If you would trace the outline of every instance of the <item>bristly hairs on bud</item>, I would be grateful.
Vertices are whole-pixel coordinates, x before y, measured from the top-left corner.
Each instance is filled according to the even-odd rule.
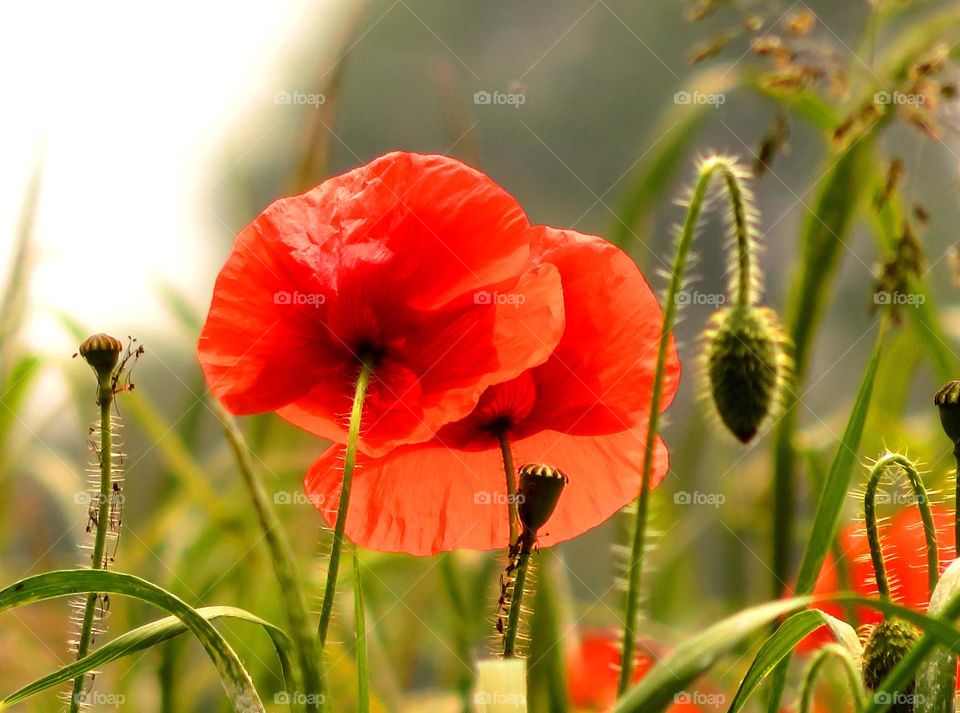
[[[897,666],[920,639],[919,631],[909,622],[896,618],[887,618],[874,625],[868,625],[861,628],[861,636],[864,643],[861,666],[863,681],[866,688],[871,691],[875,691],[889,674]],[[892,713],[913,713],[915,681],[911,681],[895,699],[888,709]]]
[[[757,325],[755,333],[767,346],[764,364],[776,377],[772,388],[767,383],[770,375],[762,374],[766,397],[758,400],[753,394],[746,410],[755,415],[760,411],[757,402],[766,406],[760,420],[767,416],[772,406],[780,401],[780,393],[789,381],[789,360],[785,337],[780,332],[772,313],[753,307],[760,293],[760,274],[752,259],[756,249],[756,225],[758,218],[751,194],[746,186],[749,171],[732,156],[711,155],[698,160],[696,181],[681,203],[686,209],[685,217],[677,232],[676,252],[669,277],[652,391],[650,413],[645,443],[645,454],[627,572],[627,590],[624,606],[623,647],[617,693],[622,696],[632,681],[639,611],[640,583],[643,566],[652,464],[660,422],[660,411],[669,342],[677,317],[678,301],[691,251],[691,246],[699,228],[700,216],[713,199],[710,190],[714,178],[719,175],[729,199],[728,225],[733,247],[729,250],[732,276],[730,288],[738,321]],[[723,407],[743,410],[742,398],[723,399]],[[743,319],[743,312],[755,314],[752,320]],[[756,432],[756,428],[740,428],[743,435],[750,431]],[[723,380],[725,390],[732,379]],[[730,360],[718,359],[720,366]]]
[[[102,333],[91,336],[81,344],[77,353],[90,365],[97,377],[97,403],[100,408],[100,418],[89,428],[89,447],[95,457],[88,469],[89,489],[78,496],[78,501],[88,503],[86,530],[89,539],[80,546],[88,560],[81,565],[106,570],[115,562],[120,534],[124,496],[122,492],[124,455],[119,435],[122,426],[118,413],[114,414],[114,398],[117,393],[135,388],[130,379],[131,368],[145,351],[131,336],[125,352],[120,340]],[[69,645],[77,660],[87,656],[97,637],[106,631],[105,620],[110,611],[110,599],[107,593],[92,593],[71,600],[71,621],[74,627]],[[96,671],[75,679],[69,689],[62,694],[72,713],[88,706],[89,687],[84,688],[88,677],[91,687],[96,676]]]

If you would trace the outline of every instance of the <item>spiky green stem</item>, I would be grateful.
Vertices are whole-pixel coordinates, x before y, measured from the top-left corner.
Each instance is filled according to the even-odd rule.
[[[651,476],[660,420],[660,411],[670,338],[676,319],[678,306],[677,297],[681,289],[692,244],[712,178],[718,173],[724,176],[734,216],[734,227],[737,232],[738,266],[747,265],[747,275],[739,278],[737,282],[738,300],[745,285],[749,296],[749,281],[750,245],[743,192],[739,187],[739,169],[733,160],[718,156],[702,161],[680,233],[665,302],[663,319],[654,376],[639,496],[633,530],[630,558],[627,571],[627,588],[623,627],[623,644],[617,695],[622,695],[629,686],[633,676],[643,552],[648,514]],[[737,190],[729,190],[732,184]]]
[[[245,485],[249,494],[268,548],[275,578],[284,604],[284,610],[290,624],[291,638],[297,656],[305,694],[304,698],[306,710],[312,713],[319,709],[321,685],[319,659],[316,642],[312,636],[305,594],[290,544],[262,483],[255,473],[249,449],[234,419],[219,403],[215,402],[216,409]]]
[[[922,518],[926,547],[929,592],[933,593],[939,578],[938,550],[935,527],[926,491],[918,471],[912,461],[900,454],[890,453],[880,458],[870,471],[865,491],[864,508],[867,536],[879,594],[882,599],[890,601],[890,589],[883,557],[882,545],[879,534],[875,504],[877,488],[881,479],[889,467],[898,466],[904,471],[913,488],[917,505]]]
[[[521,611],[527,573],[536,536],[534,532],[525,528],[518,543],[519,551],[515,577],[511,591],[508,620],[504,636],[502,656],[506,658],[514,657],[516,648],[516,641],[519,629]]]
[[[357,380],[348,430],[343,476],[330,556],[317,633],[321,664],[321,690],[325,694],[327,690],[323,661],[337,584],[339,566],[356,458],[356,450],[366,393],[372,374],[372,365],[367,361],[363,361]]]
[[[960,444],[954,450],[954,454],[956,462],[955,481],[955,510],[954,514],[955,558],[960,558]]]
[[[96,511],[95,534],[91,565],[91,569],[102,569],[104,565],[104,556],[109,525],[109,501],[112,483],[113,456],[111,410],[114,396],[112,381],[112,372],[103,369],[98,376],[98,403],[100,407],[100,435],[99,451],[100,481]],[[93,626],[99,594],[92,593],[87,596],[77,647],[77,661],[83,658],[89,653]],[[74,679],[70,703],[70,713],[76,713],[79,709],[82,697],[85,674]]]
[[[509,544],[515,543],[519,535],[519,522],[517,496],[516,472],[514,467],[512,454],[507,434],[501,431],[498,435],[507,490],[507,500],[509,524]]]

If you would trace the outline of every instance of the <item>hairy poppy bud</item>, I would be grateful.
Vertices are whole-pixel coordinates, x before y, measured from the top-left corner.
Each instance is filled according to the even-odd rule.
[[[723,423],[741,442],[747,443],[754,437],[764,420],[778,405],[790,366],[790,360],[786,350],[787,341],[772,310],[753,306],[736,306],[716,312],[705,335],[707,343],[705,365],[713,402]]]
[[[956,451],[960,452],[960,381],[950,381],[935,393],[934,403],[938,408],[942,427],[945,433],[954,444]]]
[[[526,530],[535,533],[547,522],[554,511],[562,491],[569,479],[560,470],[547,465],[529,464],[520,468],[519,499],[518,512],[521,522]]]
[[[862,672],[864,683],[868,690],[874,691],[919,639],[918,631],[909,623],[900,619],[888,618],[870,628],[862,656]],[[912,681],[909,686],[895,696],[892,705],[887,709],[893,713],[912,713],[914,706],[913,701],[914,685]]]
[[[107,378],[111,375],[119,360],[120,354],[123,350],[123,346],[119,339],[103,333],[99,333],[91,336],[82,342],[79,348],[79,354],[94,370],[101,379]]]

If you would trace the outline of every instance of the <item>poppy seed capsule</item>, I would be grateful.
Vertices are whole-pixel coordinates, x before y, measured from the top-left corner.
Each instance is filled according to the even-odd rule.
[[[945,433],[955,445],[955,451],[960,452],[960,381],[955,380],[948,383],[935,393],[934,403],[938,408],[942,427]]]
[[[737,306],[716,312],[705,335],[707,345],[706,370],[713,402],[722,421],[735,437],[747,444],[756,434],[764,420],[778,404],[789,361],[785,348],[787,340],[779,326],[774,312],[770,309],[751,306]]]
[[[529,464],[521,467],[518,495],[518,513],[522,524],[527,531],[536,532],[548,521],[555,509],[562,491],[568,480],[567,476],[558,469],[547,465]]]
[[[862,673],[865,686],[871,691],[876,690],[887,676],[917,642],[919,638],[917,630],[907,622],[893,617],[882,621],[870,628],[869,635],[864,646],[862,657]],[[912,682],[897,697],[889,709],[892,713],[911,713],[914,709],[913,701],[914,683]]]
[[[123,349],[122,343],[114,337],[103,333],[99,333],[91,336],[82,342],[79,348],[79,353],[102,379],[111,375],[119,360],[119,356]]]

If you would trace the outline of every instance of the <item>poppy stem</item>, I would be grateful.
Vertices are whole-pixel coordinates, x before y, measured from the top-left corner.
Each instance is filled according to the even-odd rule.
[[[936,587],[939,575],[938,547],[936,537],[936,531],[926,491],[919,473],[912,461],[900,454],[888,453],[880,458],[871,469],[866,486],[864,501],[864,509],[867,537],[879,595],[884,600],[890,601],[890,591],[879,533],[876,512],[876,495],[880,480],[890,467],[895,466],[903,470],[912,486],[923,524],[926,546],[929,591],[932,593]]]
[[[515,656],[516,644],[522,609],[522,603],[530,559],[536,538],[536,533],[528,529],[524,528],[523,532],[516,544],[518,551],[514,579],[511,589],[508,619],[504,635],[502,656],[508,658]]]
[[[100,408],[100,416],[98,454],[100,469],[99,492],[93,495],[96,501],[90,508],[90,517],[96,527],[91,561],[91,568],[96,570],[105,569],[105,554],[107,534],[111,523],[110,508],[110,499],[113,476],[113,454],[111,410],[114,397],[112,377],[112,370],[103,370],[98,373],[98,404]],[[79,637],[77,643],[77,661],[89,655],[97,606],[100,597],[100,593],[89,593],[86,598]],[[86,673],[74,679],[69,706],[70,713],[77,713],[85,696],[83,689]]]
[[[639,495],[633,530],[631,550],[627,573],[627,591],[624,610],[623,639],[617,696],[624,694],[632,680],[635,661],[637,626],[640,604],[640,589],[652,470],[660,422],[660,414],[670,337],[676,320],[680,294],[693,240],[696,234],[700,215],[707,201],[707,193],[713,177],[718,173],[722,175],[729,193],[733,226],[738,252],[736,264],[739,276],[735,284],[737,302],[750,303],[753,299],[750,267],[752,246],[749,228],[749,212],[745,204],[749,194],[741,186],[742,170],[733,159],[713,155],[701,162],[696,182],[689,197],[687,211],[679,233],[670,279],[663,307],[664,312],[654,376]]]
[[[304,591],[290,544],[261,480],[256,475],[249,448],[235,420],[218,401],[214,401],[214,406],[253,504],[266,543],[271,555],[271,562],[291,631],[291,638],[298,660],[305,693],[306,711],[313,713],[319,709],[319,696],[321,684],[316,642],[313,638]]]
[[[512,454],[507,435],[504,431],[500,431],[498,435],[506,480],[509,527],[509,545],[516,543],[519,536],[519,522],[517,496],[516,472],[514,467]]]
[[[814,654],[803,676],[801,694],[800,713],[812,713],[814,709],[814,698],[817,680],[824,664],[833,659],[840,663],[852,696],[855,710],[859,710],[863,707],[866,696],[858,664],[847,649],[836,643],[831,643],[825,645]]]
[[[326,692],[325,673],[322,661],[328,634],[337,584],[339,566],[356,456],[356,450],[365,397],[372,373],[372,366],[368,361],[364,361],[357,379],[348,430],[343,476],[330,556],[317,634],[321,660],[321,692]]]
[[[955,518],[954,528],[955,532],[955,558],[960,558],[960,445],[954,448],[954,453],[956,460],[955,483],[955,510],[954,514]]]

